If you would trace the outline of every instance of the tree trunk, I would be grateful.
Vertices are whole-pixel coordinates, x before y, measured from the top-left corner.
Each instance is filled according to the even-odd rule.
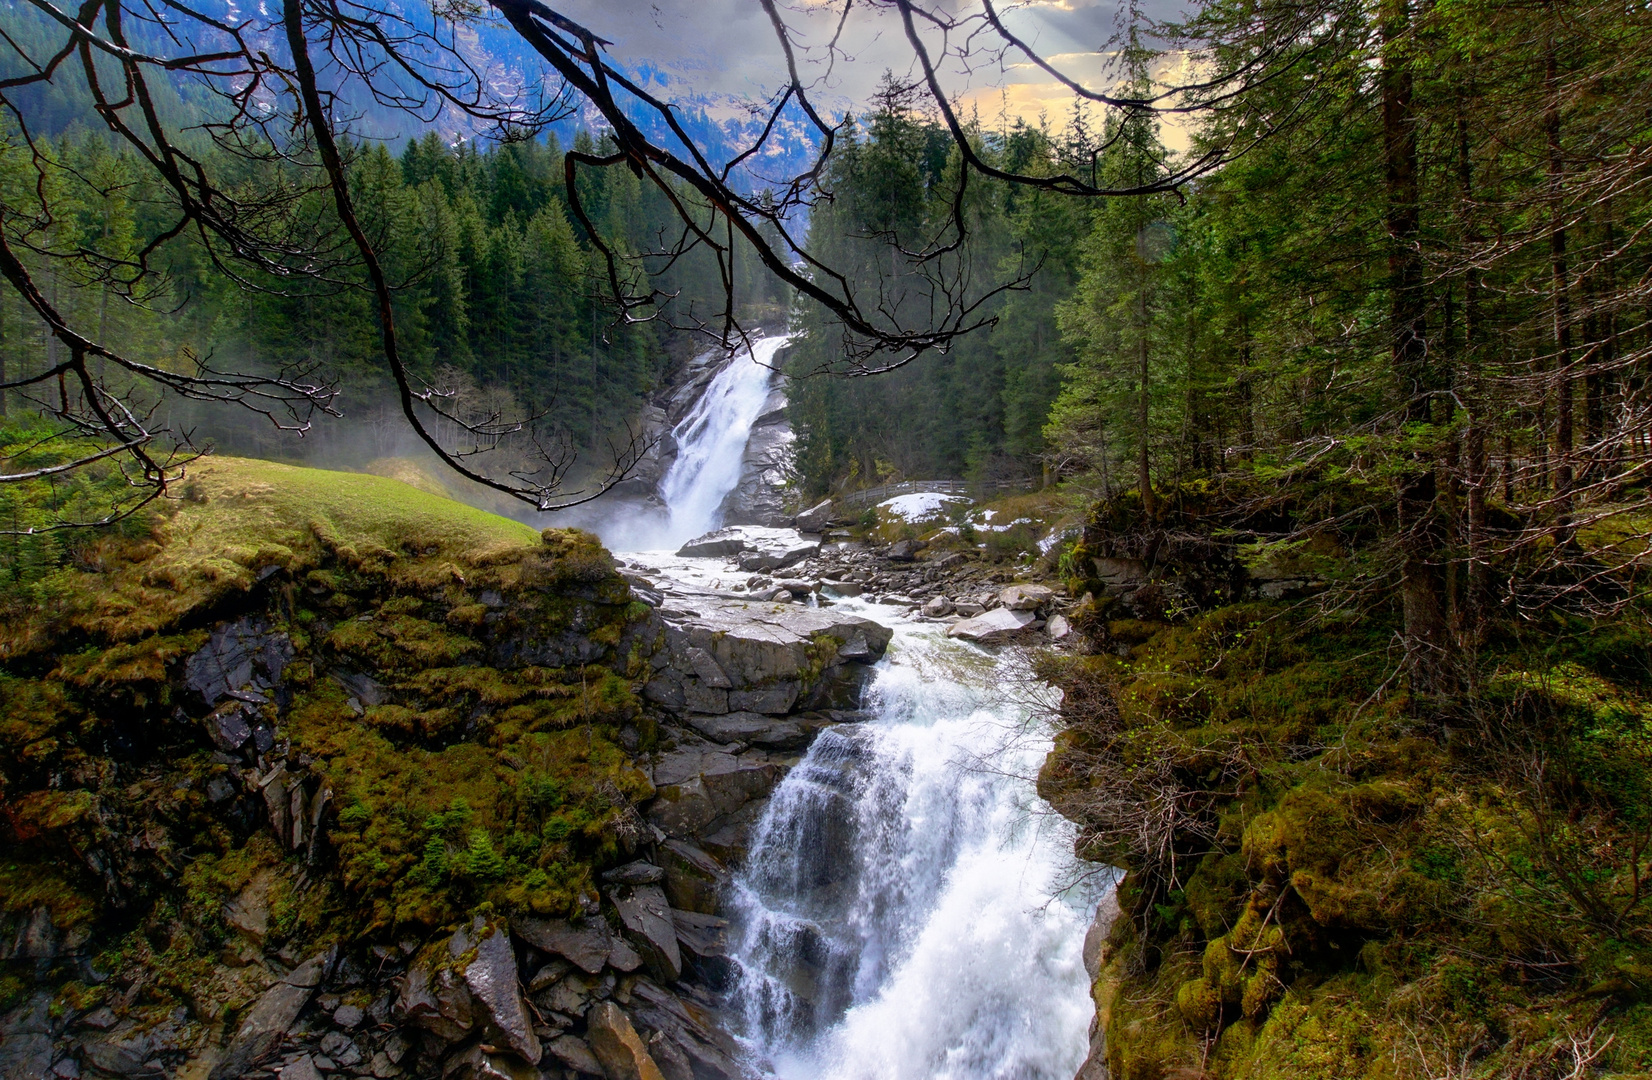
[[[1157,507],[1151,479],[1149,435],[1150,405],[1149,375],[1148,304],[1145,279],[1139,291],[1140,334],[1138,344],[1138,372],[1139,384],[1138,407],[1138,475],[1144,516],[1150,521],[1156,517]]]
[[[1550,255],[1552,282],[1552,314],[1556,375],[1555,487],[1561,512],[1568,512],[1574,476],[1573,463],[1574,435],[1573,429],[1574,393],[1571,365],[1571,319],[1567,249],[1567,231],[1563,223],[1563,173],[1558,68],[1553,29],[1555,10],[1551,0],[1545,46],[1545,105],[1543,122],[1547,149],[1547,174],[1550,187],[1551,211]]]
[[[1412,97],[1413,83],[1408,56],[1410,14],[1407,0],[1384,0],[1382,15],[1383,58],[1381,84],[1391,302],[1390,321],[1391,355],[1402,403],[1401,419],[1408,428],[1431,420],[1426,323],[1426,299],[1420,237],[1418,158]],[[1438,488],[1434,463],[1428,453],[1411,454],[1398,479],[1397,501],[1399,537],[1403,558],[1401,589],[1407,667],[1414,694],[1423,699],[1450,691],[1451,644],[1444,612],[1443,584],[1433,510]]]

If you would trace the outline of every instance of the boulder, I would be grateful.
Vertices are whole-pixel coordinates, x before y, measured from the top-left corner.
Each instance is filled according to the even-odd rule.
[[[737,980],[739,968],[730,956],[728,942],[728,921],[716,916],[697,912],[674,910],[673,917],[677,930],[679,943],[686,962],[702,981],[718,990],[731,988]]]
[[[235,753],[253,737],[254,725],[260,718],[257,706],[251,703],[231,699],[222,703],[207,716],[204,722],[208,735],[217,749],[225,753]]]
[[[797,515],[792,523],[796,529],[804,533],[822,533],[830,526],[834,518],[832,500],[828,499]]]
[[[631,887],[620,886],[610,890],[608,894],[630,939],[651,971],[666,981],[674,981],[681,977],[682,962],[670,906],[662,889],[655,884]]]
[[[721,743],[740,742],[777,750],[795,750],[805,748],[810,733],[798,723],[757,712],[742,711],[714,716],[688,716],[687,724],[708,738]]]
[[[1049,605],[1055,597],[1054,591],[1048,587],[1040,585],[1019,584],[1010,586],[999,593],[999,600],[1002,607],[1014,611],[1036,611]]]
[[[660,883],[664,878],[665,874],[661,867],[642,860],[635,861],[604,871],[600,876],[604,882],[612,884],[635,885]]]
[[[322,1080],[320,1071],[318,1070],[312,1057],[307,1054],[281,1069],[277,1074],[280,1080]]]
[[[0,1018],[0,1080],[35,1080],[47,1076],[55,1054],[51,1010],[52,997],[45,993],[37,993]]]
[[[666,1080],[630,1021],[614,1002],[604,1001],[592,1006],[587,1017],[587,1040],[591,1051],[609,1080]]]
[[[943,617],[951,613],[953,609],[952,601],[945,596],[938,595],[929,599],[922,607],[922,614],[928,617],[935,618]]]
[[[1001,642],[1028,628],[1037,621],[1035,613],[1028,611],[1018,611],[1000,607],[954,624],[946,630],[948,636],[983,643]]]
[[[774,686],[751,690],[736,690],[728,692],[727,705],[730,710],[735,711],[782,716],[791,711],[800,696],[801,684],[795,681],[786,681]]]
[[[450,1053],[442,1063],[441,1074],[442,1080],[540,1080],[541,1074],[533,1065],[511,1054],[494,1052],[489,1047],[479,1043],[474,1043]]]
[[[1071,632],[1071,626],[1069,620],[1064,616],[1057,614],[1050,617],[1045,628],[1046,633],[1051,639],[1059,640],[1068,636]]]
[[[533,1065],[540,1060],[542,1049],[522,994],[514,952],[508,935],[502,928],[477,926],[475,930],[480,937],[475,947],[476,955],[464,970],[465,984],[507,1046],[516,1054]]]
[[[859,597],[864,591],[864,587],[861,583],[835,580],[822,580],[821,585],[822,591],[827,594],[848,598]]]
[[[775,763],[718,752],[709,752],[690,749],[668,753],[654,768],[655,798],[647,807],[648,820],[666,834],[681,839],[693,839],[753,800],[766,796],[779,781],[781,771]]]
[[[428,962],[420,962],[413,965],[402,978],[400,990],[394,1008],[399,1017],[447,1041],[457,1041],[469,1035],[476,1025],[478,1009],[464,980],[447,966],[434,971]],[[453,950],[456,940],[465,944],[454,956],[468,950],[468,940],[461,929],[448,944]]]
[[[613,949],[613,936],[605,921],[596,918],[571,922],[566,920],[520,917],[511,922],[512,933],[543,953],[563,957],[588,973],[597,974],[602,971]]]
[[[684,557],[727,557],[735,555],[746,549],[745,529],[737,527],[729,527],[711,532],[689,540],[675,554]]]
[[[712,914],[719,908],[722,893],[728,883],[729,873],[721,862],[697,846],[682,840],[669,838],[659,845],[661,860],[665,868],[664,888],[668,899],[674,909]]]
[[[230,1080],[249,1071],[252,1066],[273,1054],[332,966],[336,953],[330,949],[312,957],[265,991],[245,1017],[209,1075],[209,1080]]]
[[[603,1076],[603,1069],[586,1042],[576,1036],[564,1034],[546,1043],[546,1051],[568,1068],[585,1075]]]
[[[687,557],[735,558],[741,569],[749,573],[773,571],[795,565],[819,551],[819,539],[810,539],[793,529],[746,526],[731,526],[691,539],[676,554]]]
[[[206,644],[185,662],[185,684],[211,706],[228,697],[263,699],[262,692],[278,685],[285,667],[292,659],[293,647],[287,633],[272,630],[268,620],[250,616],[231,623],[221,623],[213,629]]]
[[[717,689],[729,689],[734,685],[709,652],[701,648],[691,646],[685,650],[686,659],[702,685]]]
[[[919,552],[927,547],[927,543],[920,540],[903,540],[895,543],[886,551],[886,557],[892,561],[905,562],[915,561]]]
[[[744,1080],[747,1075],[739,1064],[740,1048],[708,1010],[646,979],[638,979],[632,990],[631,1013],[641,1024],[674,1043],[689,1061],[695,1080]]]

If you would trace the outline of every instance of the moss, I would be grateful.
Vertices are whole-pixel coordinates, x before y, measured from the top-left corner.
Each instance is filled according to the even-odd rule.
[[[1501,640],[1483,656],[1482,694],[1467,714],[1435,727],[1417,722],[1399,694],[1386,693],[1388,625],[1329,618],[1306,624],[1283,607],[1249,603],[1218,609],[1178,625],[1126,622],[1093,627],[1132,647],[1128,658],[1103,655],[1042,661],[1041,671],[1066,689],[1067,722],[1040,777],[1040,791],[1097,837],[1084,854],[1130,868],[1119,890],[1123,909],[1096,992],[1114,1076],[1164,1077],[1185,1069],[1216,1077],[1393,1077],[1438,1074],[1471,1050],[1476,1076],[1566,1074],[1572,1036],[1612,1041],[1600,1064],[1630,1074],[1652,1055],[1643,1011],[1652,996],[1652,965],[1641,953],[1646,919],[1644,837],[1652,816],[1652,720],[1642,674],[1642,630],[1566,624],[1564,635]],[[1189,808],[1168,838],[1178,861],[1164,867],[1097,816],[1120,806],[1133,822],[1158,798]]]

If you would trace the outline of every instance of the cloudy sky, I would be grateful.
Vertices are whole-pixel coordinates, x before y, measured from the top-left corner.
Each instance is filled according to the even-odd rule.
[[[670,75],[674,89],[731,99],[762,98],[775,88],[784,71],[783,58],[767,16],[756,0],[552,0],[558,10],[614,43],[609,50],[615,59],[633,68],[649,65]],[[843,52],[828,72],[825,47],[842,12],[842,0],[781,0],[781,9],[798,40],[809,48],[803,56],[805,79],[819,81],[813,92],[823,104],[835,110],[854,107],[867,100],[886,69],[905,79],[919,75],[897,16],[887,5],[870,0],[854,1],[842,38]],[[1071,77],[1090,88],[1101,89],[1112,83],[1103,52],[1118,26],[1118,0],[999,0],[997,7],[1013,30]],[[1032,118],[1045,110],[1057,124],[1068,115],[1072,95],[1017,54],[996,63],[988,48],[979,48],[973,70],[966,70],[955,60],[946,67],[947,91],[977,106],[984,120],[1003,112]],[[1143,7],[1158,17],[1174,17],[1183,6],[1175,0],[1151,0]],[[973,0],[941,0],[962,14],[975,9]],[[928,35],[931,52],[939,51],[939,34]]]

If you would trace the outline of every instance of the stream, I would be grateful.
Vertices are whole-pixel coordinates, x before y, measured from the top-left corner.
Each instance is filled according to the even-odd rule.
[[[741,972],[724,1011],[759,1070],[785,1080],[1069,1080],[1085,1059],[1093,1009],[1080,953],[1105,877],[1072,856],[1073,828],[1038,798],[1033,783],[1051,737],[1026,700],[1034,689],[1022,658],[947,639],[943,626],[856,599],[835,603],[894,628],[895,637],[861,703],[868,720],[826,728],[775,791],[752,835],[750,852],[724,903]],[[641,524],[625,510],[593,527],[612,547],[645,535],[653,550],[619,552],[622,561],[697,588],[725,587],[744,577],[720,560],[677,557],[677,545],[720,524],[720,506],[739,479],[739,456],[773,374],[744,354],[731,359],[673,433],[681,450],[659,486],[669,519]],[[754,347],[765,361],[784,340],[770,337]]]

